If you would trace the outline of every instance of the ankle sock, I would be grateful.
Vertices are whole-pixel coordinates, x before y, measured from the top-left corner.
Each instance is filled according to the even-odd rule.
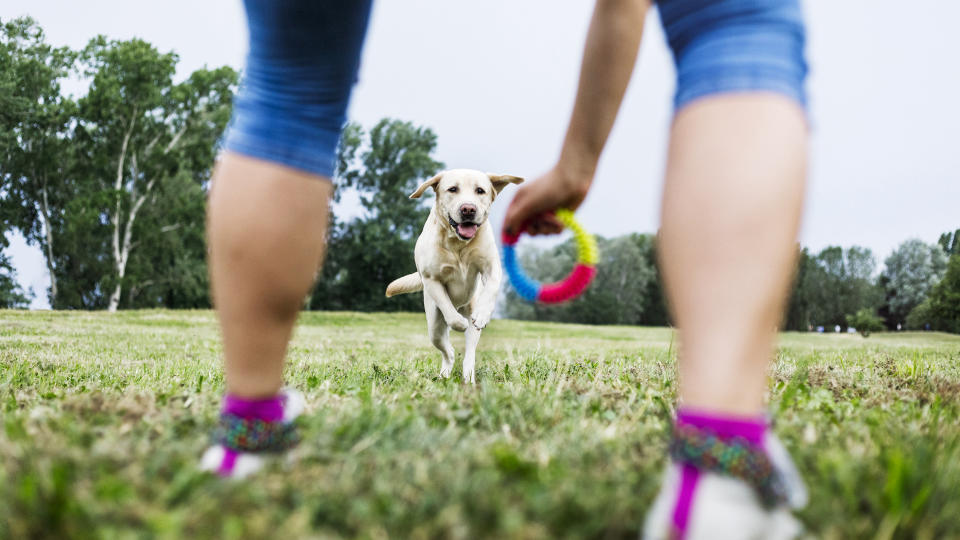
[[[764,506],[770,506],[779,502],[783,491],[772,465],[765,452],[764,440],[768,426],[765,416],[743,417],[690,410],[681,408],[677,414],[670,450],[671,458],[680,466],[681,478],[672,520],[678,539],[685,536],[692,507],[694,493],[701,474],[705,472],[729,475],[742,479],[756,489]]]
[[[219,424],[214,436],[215,442],[224,448],[223,458],[217,470],[221,476],[231,476],[240,453],[274,453],[286,450],[296,445],[300,441],[294,425],[283,422],[285,401],[285,396],[281,394],[270,398],[251,400],[227,394],[224,399]]]
[[[283,405],[284,399],[282,395],[279,395],[268,398],[250,400],[227,394],[224,399],[222,413],[248,419],[255,419],[262,420],[266,422],[278,422],[282,420],[283,416]]]
[[[737,416],[718,414],[681,408],[677,413],[676,426],[688,426],[700,431],[706,431],[712,433],[722,440],[728,441],[739,437],[747,442],[761,447],[767,428],[767,418],[763,415],[752,417]]]

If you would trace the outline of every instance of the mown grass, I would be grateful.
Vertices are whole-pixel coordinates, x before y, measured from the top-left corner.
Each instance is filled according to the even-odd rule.
[[[304,439],[291,466],[280,465],[249,482],[225,482],[194,470],[216,416],[223,385],[217,328],[210,312],[32,313],[0,311],[0,538],[198,538],[388,538],[635,538],[645,511],[657,489],[676,389],[673,335],[670,329],[584,326],[494,321],[481,342],[476,389],[436,377],[440,359],[426,338],[422,314],[309,313],[304,316],[291,349],[287,380],[307,395],[309,411],[302,421]],[[773,369],[770,399],[777,431],[794,456],[810,488],[812,502],[799,514],[813,538],[960,538],[960,337],[941,334],[816,335],[785,334]]]

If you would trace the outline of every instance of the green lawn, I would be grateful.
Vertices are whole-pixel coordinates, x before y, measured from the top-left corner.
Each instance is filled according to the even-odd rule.
[[[662,328],[597,327],[494,320],[480,343],[476,389],[459,384],[459,360],[453,380],[438,380],[439,355],[427,341],[423,314],[312,313],[304,315],[291,349],[287,380],[307,395],[308,409],[295,465],[279,466],[247,482],[225,482],[194,470],[217,414],[223,384],[217,328],[211,312],[56,313],[0,311],[0,538],[58,537],[397,538],[634,538],[657,487],[676,390],[673,334]],[[960,336],[934,334],[822,335],[785,334],[773,369],[770,398],[777,431],[794,456],[811,489],[811,502],[800,516],[813,536],[824,538],[960,538]]]

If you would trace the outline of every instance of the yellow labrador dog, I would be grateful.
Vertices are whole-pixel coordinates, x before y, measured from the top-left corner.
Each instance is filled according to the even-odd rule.
[[[451,375],[455,354],[449,339],[449,328],[465,333],[465,348],[463,360],[463,380],[475,383],[475,356],[481,332],[491,319],[501,283],[502,269],[492,227],[487,221],[489,208],[498,194],[506,185],[523,183],[523,179],[515,176],[489,174],[467,169],[455,169],[442,172],[420,185],[409,198],[418,199],[430,187],[436,192],[436,201],[416,243],[414,257],[418,271],[393,281],[386,289],[386,297],[423,290],[428,331],[433,344],[442,354],[441,376],[447,378]]]

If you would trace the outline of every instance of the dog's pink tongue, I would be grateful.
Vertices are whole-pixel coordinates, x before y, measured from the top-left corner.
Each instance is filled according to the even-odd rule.
[[[460,224],[457,226],[457,230],[460,235],[465,238],[473,238],[477,232],[478,226],[475,224],[472,223],[468,224]]]

